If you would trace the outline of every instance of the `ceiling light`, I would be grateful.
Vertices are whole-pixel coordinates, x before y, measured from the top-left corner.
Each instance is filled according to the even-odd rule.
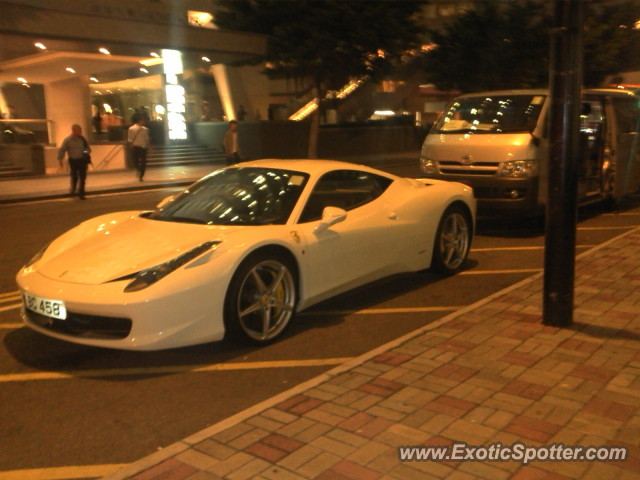
[[[41,43],[35,43],[35,46],[40,49],[42,50],[46,50],[46,46]]]
[[[96,94],[101,95],[102,95],[100,91],[95,91]]]
[[[74,69],[70,67],[67,67],[66,70],[67,71],[71,73],[76,73]]]
[[[206,62],[210,62],[211,61],[208,57],[204,56],[203,55],[202,60]]]
[[[102,47],[99,50],[99,52],[104,53],[102,54],[110,55],[110,53],[106,48]]]
[[[90,77],[90,80],[94,82],[98,83],[98,79],[95,77]]]
[[[26,83],[23,83],[22,86],[29,88],[30,88],[30,85]]]
[[[149,73],[149,72],[148,70],[144,68],[140,68],[140,72],[141,71],[145,73]]]
[[[107,89],[106,92],[112,94],[113,92],[111,90]]]
[[[17,79],[17,80],[23,83],[27,83],[27,80],[21,77],[20,77],[18,78]]]
[[[159,54],[158,54],[155,52],[151,52],[150,55],[151,56],[155,58],[159,58],[160,57]]]

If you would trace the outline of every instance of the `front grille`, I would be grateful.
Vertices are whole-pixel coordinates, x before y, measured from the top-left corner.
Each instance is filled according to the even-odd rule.
[[[124,318],[110,317],[80,314],[68,312],[66,320],[60,320],[33,312],[29,310],[25,309],[25,313],[29,321],[39,326],[61,334],[77,337],[96,339],[122,339],[128,336],[132,327],[132,320]]]
[[[439,161],[438,164],[440,172],[444,174],[465,175],[484,175],[482,176],[494,175],[497,173],[499,166],[499,162],[473,162],[468,164],[464,164],[459,161]]]
[[[475,198],[486,199],[500,198],[499,189],[495,188],[487,187],[474,187],[473,190]]]

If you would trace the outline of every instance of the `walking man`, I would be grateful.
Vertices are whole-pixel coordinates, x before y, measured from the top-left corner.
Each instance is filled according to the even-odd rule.
[[[135,124],[129,128],[128,135],[128,140],[132,153],[132,157],[138,171],[138,177],[140,182],[142,182],[146,169],[147,152],[150,150],[150,145],[149,132],[148,128],[144,127],[145,119],[144,115],[138,115],[135,119]]]
[[[239,150],[238,137],[237,127],[238,123],[233,119],[229,124],[229,128],[225,134],[223,140],[223,145],[226,155],[228,164],[233,164],[241,162],[242,160]]]
[[[72,125],[72,132],[62,143],[59,149],[58,156],[60,167],[62,167],[65,154],[68,156],[68,161],[70,169],[70,195],[74,196],[79,179],[79,184],[78,195],[80,200],[85,200],[85,186],[88,164],[91,162],[90,155],[91,150],[87,141],[82,135],[82,128],[77,124]]]

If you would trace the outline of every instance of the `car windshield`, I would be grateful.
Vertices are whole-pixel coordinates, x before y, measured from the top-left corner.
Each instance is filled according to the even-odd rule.
[[[219,170],[197,182],[174,199],[154,211],[148,218],[156,220],[211,225],[266,225],[286,223],[309,178],[308,174],[294,171],[266,168],[238,167]]]
[[[518,94],[514,95],[481,96],[460,98],[453,101],[440,117],[433,128],[436,133],[498,133],[531,132],[535,129],[540,113],[546,97],[542,95],[530,95]]]

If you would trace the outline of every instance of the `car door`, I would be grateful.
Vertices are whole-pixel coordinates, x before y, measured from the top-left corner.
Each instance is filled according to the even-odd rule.
[[[615,154],[615,172],[614,176],[616,197],[635,192],[640,186],[640,140],[638,130],[640,126],[640,114],[637,97],[629,96],[627,97],[612,97],[611,102],[616,121]]]
[[[310,273],[306,280],[307,297],[311,301],[320,297],[324,298],[382,276],[396,256],[393,237],[395,217],[392,205],[381,196],[394,180],[375,174],[358,170],[336,170],[324,174],[315,185],[300,215],[297,226],[304,237],[307,248],[307,266]],[[322,218],[322,213],[325,207],[338,207],[347,211],[347,219],[321,232],[313,232]]]

